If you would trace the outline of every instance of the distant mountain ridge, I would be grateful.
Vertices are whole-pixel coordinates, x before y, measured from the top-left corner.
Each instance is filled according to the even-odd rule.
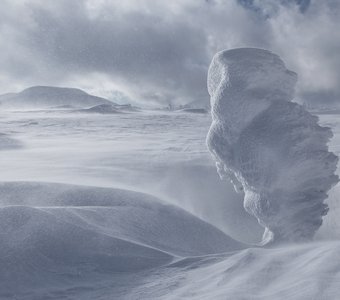
[[[117,104],[107,99],[91,95],[80,89],[48,86],[34,86],[17,93],[12,93],[0,95],[0,108],[11,109],[29,109],[52,108],[67,106],[78,108],[86,108],[98,105],[106,104],[107,105],[117,105]]]

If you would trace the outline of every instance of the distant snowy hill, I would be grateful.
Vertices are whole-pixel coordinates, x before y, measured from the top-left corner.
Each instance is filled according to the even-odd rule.
[[[55,108],[62,107],[87,108],[99,105],[115,105],[115,103],[103,98],[91,95],[79,89],[73,88],[66,88],[47,86],[35,86],[26,89],[19,93],[13,93],[0,95],[0,108],[11,109],[36,109]]]
[[[204,108],[186,108],[178,110],[180,112],[191,113],[206,114],[208,113],[208,110]]]
[[[86,113],[109,114],[112,114],[132,112],[136,112],[140,111],[140,109],[129,104],[124,105],[110,104],[100,104],[89,108],[85,108],[77,110],[77,112]]]

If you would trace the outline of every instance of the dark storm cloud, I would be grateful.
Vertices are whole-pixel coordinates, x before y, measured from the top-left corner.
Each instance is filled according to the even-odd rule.
[[[322,2],[328,4],[314,4],[309,1],[296,0],[292,1],[282,0],[278,6],[277,1],[244,0],[234,1],[212,0],[207,1],[193,0],[168,2],[143,0],[115,1],[95,0],[44,0],[18,1],[12,0],[3,2],[0,14],[0,42],[2,46],[0,57],[0,89],[6,92],[32,85],[42,84],[72,86],[79,87],[103,96],[108,96],[115,88],[127,94],[136,101],[159,104],[196,102],[204,105],[209,101],[206,89],[206,75],[209,62],[215,52],[227,48],[247,46],[268,48],[279,53],[292,69],[296,70],[300,76],[299,95],[303,97],[309,93],[319,93],[325,90],[334,90],[327,95],[339,95],[336,82],[340,73],[338,50],[340,42],[336,33],[328,31],[337,23],[338,9],[331,1]],[[270,18],[263,18],[263,12],[276,11]]]

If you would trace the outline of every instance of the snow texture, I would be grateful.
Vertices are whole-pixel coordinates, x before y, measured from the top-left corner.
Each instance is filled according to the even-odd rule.
[[[239,240],[249,245],[260,241],[262,232],[256,220],[243,209],[242,194],[235,193],[231,184],[220,180],[204,141],[210,122],[210,115],[181,112],[145,111],[115,115],[76,113],[55,108],[50,111],[0,111],[0,150],[3,158],[0,162],[0,272],[0,300],[36,300],[55,299],[82,300],[217,299],[255,299],[259,300],[314,299],[339,300],[340,272],[339,185],[331,190],[327,200],[330,210],[315,238],[317,242],[285,245],[281,244],[277,247],[249,247],[234,240]],[[332,127],[335,137],[330,143],[330,149],[340,155],[340,128],[339,115],[324,115],[320,117],[321,124]]]
[[[244,207],[247,212],[256,217],[258,221],[265,229],[262,244],[273,242],[310,240],[322,223],[322,217],[327,214],[328,208],[324,202],[331,187],[339,181],[335,173],[338,157],[329,151],[327,144],[332,136],[330,128],[318,126],[318,118],[305,110],[301,105],[292,102],[297,75],[286,68],[284,62],[276,55],[266,50],[251,48],[240,48],[217,53],[211,63],[208,74],[208,90],[211,97],[212,123],[207,138],[207,144],[216,161],[217,168],[220,176],[229,178],[237,191],[244,191]]]
[[[99,275],[113,275],[118,272],[125,273],[150,269],[170,263],[177,257],[204,255],[244,249],[244,245],[232,239],[216,228],[180,208],[163,202],[157,198],[147,194],[126,190],[50,183],[26,182],[0,182],[0,282],[0,299],[15,299],[15,293],[20,298],[34,292],[41,293],[38,289],[47,289],[61,285],[63,289],[79,281],[86,285]],[[32,294],[28,299],[39,299]]]

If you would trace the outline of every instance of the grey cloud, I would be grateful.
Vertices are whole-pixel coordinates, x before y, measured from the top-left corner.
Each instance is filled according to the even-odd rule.
[[[209,62],[205,46],[207,42],[204,32],[193,26],[184,20],[164,20],[163,16],[146,14],[138,11],[127,12],[123,14],[118,10],[111,10],[103,16],[90,19],[82,1],[64,1],[63,3],[48,9],[42,6],[34,6],[30,7],[35,26],[33,31],[28,33],[30,37],[29,47],[36,57],[40,57],[44,64],[53,64],[50,69],[57,68],[57,72],[64,74],[76,73],[85,75],[89,72],[101,72],[106,74],[113,80],[121,81],[137,97],[154,99],[158,101],[174,101],[178,98],[189,100],[202,100],[208,98],[205,90],[206,74],[206,69]]]
[[[280,0],[276,1],[256,0],[237,0],[237,2],[245,8],[248,9],[255,11],[256,13],[260,13],[263,17],[272,17],[273,14],[277,14],[280,8],[280,6],[294,6],[298,7],[299,11],[302,13],[306,12],[309,7],[311,3],[311,0]]]
[[[204,105],[208,103],[208,95],[206,91],[206,74],[209,63],[214,53],[225,48],[250,46],[267,48],[279,53],[292,69],[298,72],[300,80],[298,91],[301,97],[329,90],[332,96],[340,94],[340,88],[334,83],[340,75],[339,54],[340,40],[337,33],[328,31],[338,23],[339,8],[331,0],[321,3],[298,0],[291,1],[281,0],[279,6],[275,0],[236,1],[212,0],[207,1],[195,0],[164,2],[157,2],[149,0],[109,1],[77,0],[38,0],[22,1],[4,1],[3,9],[0,13],[0,41],[3,46],[3,50],[0,55],[0,89],[6,92],[32,85],[48,84],[80,87],[107,96],[108,91],[99,89],[117,89],[142,103],[156,104],[197,102]],[[261,12],[274,4],[279,8],[276,13],[269,18],[264,18]],[[312,70],[314,77],[309,75]],[[313,25],[313,21],[320,23]]]

